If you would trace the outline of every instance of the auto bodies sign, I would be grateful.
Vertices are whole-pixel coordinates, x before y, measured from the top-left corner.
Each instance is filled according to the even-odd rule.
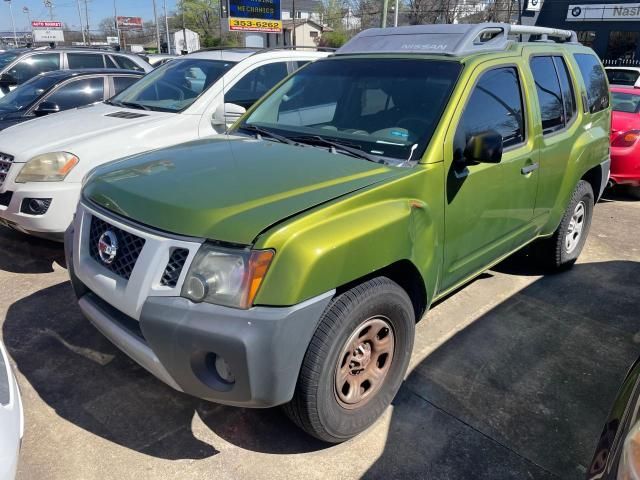
[[[61,22],[51,21],[32,21],[33,42],[64,42],[63,24]]]
[[[229,29],[233,31],[245,31],[271,33],[282,33],[282,27],[280,0],[229,0]]]
[[[622,4],[586,4],[568,5],[566,21],[589,21],[593,22],[604,21],[636,21],[640,20],[640,3],[626,3]]]

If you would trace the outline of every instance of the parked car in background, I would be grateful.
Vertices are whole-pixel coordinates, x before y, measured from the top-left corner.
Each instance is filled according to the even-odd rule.
[[[154,68],[137,55],[107,50],[94,50],[83,48],[61,48],[16,49],[0,54],[0,97],[41,73],[58,70],[65,69],[109,68],[149,72]]]
[[[82,178],[94,167],[118,158],[224,132],[249,107],[265,93],[301,65],[329,54],[315,51],[230,49],[198,52],[172,61],[148,74],[132,86],[106,102],[27,122],[0,133],[0,221],[18,230],[60,240],[71,221],[78,200]]]
[[[6,351],[0,340],[0,480],[13,480],[16,474],[19,452],[24,430],[24,414],[18,384],[12,371]]]
[[[640,357],[630,368],[614,402],[603,429],[587,474],[587,480],[640,480]]]
[[[611,175],[610,180],[613,185],[624,185],[632,195],[640,197],[640,89],[633,88],[611,87],[612,106],[611,145]]]
[[[185,393],[224,404],[246,407],[284,406],[289,417],[307,432],[326,442],[343,442],[368,428],[387,408],[403,381],[411,355],[415,325],[432,302],[447,295],[527,244],[539,262],[550,270],[569,268],[577,259],[587,239],[594,205],[606,186],[609,170],[609,89],[600,61],[591,49],[578,44],[576,32],[505,24],[460,24],[374,29],[361,32],[331,56],[303,67],[258,102],[230,130],[228,136],[192,142],[156,150],[98,167],[86,179],[76,217],[65,242],[68,270],[83,314],[113,343],[159,379]],[[520,33],[547,36],[561,41],[521,43],[511,40]],[[145,79],[124,93],[136,92]]]
[[[610,85],[640,87],[640,67],[605,67],[605,69],[608,79]]]
[[[40,74],[23,84],[0,99],[0,130],[34,118],[106,100],[119,93],[133,84],[143,76],[144,72],[113,69],[84,69],[82,70],[61,70]]]

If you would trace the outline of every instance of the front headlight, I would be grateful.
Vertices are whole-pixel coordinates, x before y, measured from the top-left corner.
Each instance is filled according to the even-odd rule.
[[[204,302],[232,307],[245,309],[250,308],[272,260],[274,255],[273,250],[244,250],[224,248],[208,244],[203,244],[195,257],[187,275],[182,290],[182,296],[196,302]]]
[[[78,164],[79,160],[75,155],[67,152],[53,152],[36,156],[27,162],[20,171],[15,181],[18,183],[35,182],[51,182],[62,181],[74,167]]]

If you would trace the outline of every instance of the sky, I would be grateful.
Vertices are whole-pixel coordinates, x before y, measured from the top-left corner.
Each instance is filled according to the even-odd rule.
[[[23,7],[29,7],[31,20],[49,20],[49,9],[45,7],[43,0],[11,0],[15,24],[18,31],[25,30],[29,25],[27,14],[23,13]],[[54,19],[68,24],[73,30],[79,30],[80,23],[78,11],[78,0],[52,0]],[[141,16],[145,20],[153,20],[153,0],[115,0],[117,14],[123,16]],[[106,17],[114,17],[114,0],[87,0],[89,18],[91,29],[96,29],[100,21]],[[0,31],[11,31],[12,27],[9,4],[6,0],[0,0]],[[156,0],[159,16],[163,15],[163,5],[165,1],[169,12],[175,9],[176,0]],[[79,0],[83,19],[81,23],[85,24],[84,0]]]

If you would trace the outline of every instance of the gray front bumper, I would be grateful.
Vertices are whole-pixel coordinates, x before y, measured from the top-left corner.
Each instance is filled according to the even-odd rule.
[[[159,379],[176,389],[197,397],[223,404],[247,407],[270,407],[286,403],[292,398],[303,358],[323,312],[333,297],[334,290],[294,306],[285,308],[257,307],[247,310],[242,310],[207,304],[195,304],[186,299],[173,297],[149,297],[143,307],[140,322],[126,316],[85,288],[70,269],[74,289],[79,296],[79,305],[85,316],[117,347]],[[236,380],[233,384],[222,381],[215,368],[215,356],[221,356],[229,366]]]

